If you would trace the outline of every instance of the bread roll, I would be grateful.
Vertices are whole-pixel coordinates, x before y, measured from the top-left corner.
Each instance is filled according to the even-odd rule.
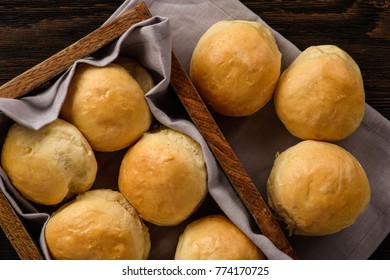
[[[128,72],[138,83],[140,85],[142,89],[145,94],[154,87],[154,82],[150,74],[149,73],[143,66],[133,59],[128,57],[120,56],[113,63],[118,64],[125,68]]]
[[[85,64],[78,67],[69,86],[67,96],[61,110],[61,117],[74,124],[85,136],[95,151],[109,152],[121,149],[129,146],[139,139],[149,128],[151,124],[152,116],[149,108],[144,97],[144,93],[140,86],[121,65],[111,64],[104,67],[97,67]]]
[[[12,125],[7,134],[2,151],[1,158],[2,166],[6,172],[15,188],[27,199],[40,204],[49,205],[54,205],[75,194],[81,193],[89,189],[92,185],[95,179],[97,171],[97,163],[93,152],[88,142],[76,127],[62,119],[58,119],[36,131],[27,128],[17,124]]]
[[[277,156],[268,180],[267,189],[269,205],[273,208],[279,218],[286,223],[288,229],[291,234],[320,236],[335,233],[353,224],[370,202],[370,188],[368,179],[362,167],[356,158],[344,149],[334,144],[312,140],[305,140],[288,149]]]
[[[240,229],[224,216],[220,215],[211,215],[199,219],[189,224],[185,229],[179,239],[175,254],[175,260],[254,260],[265,259],[265,257],[261,251],[255,245]]]
[[[265,105],[272,97],[280,74],[281,62],[281,56],[274,38],[269,28],[260,23],[252,21],[231,20],[218,22],[209,28],[200,39],[194,49],[190,65],[190,76],[198,92],[209,106],[218,113],[229,116],[247,116],[253,114]]]
[[[178,224],[183,221],[195,211],[204,199],[207,193],[207,173],[203,154],[200,145],[191,138],[179,132],[166,128],[151,133],[147,133],[133,146],[126,153],[121,164],[119,174],[119,189],[123,194],[137,210],[143,219],[156,225],[169,226]]]
[[[337,141],[347,137],[358,128],[364,116],[365,96],[362,77],[358,66],[352,58],[344,51],[334,45],[323,45],[306,48],[297,58],[282,74],[275,95],[275,106],[277,114],[290,133],[301,139],[306,139],[330,141]]]
[[[79,196],[73,201],[63,206],[51,216],[45,228],[45,240],[52,258],[64,260],[92,260],[147,259],[151,245],[148,230],[139,217],[136,211],[126,199],[119,192],[108,189],[99,189],[89,191]]]

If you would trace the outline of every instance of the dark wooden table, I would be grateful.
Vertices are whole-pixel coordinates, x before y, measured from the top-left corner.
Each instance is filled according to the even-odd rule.
[[[390,120],[390,66],[389,62],[390,46],[390,2],[385,0],[356,1],[348,0],[287,0],[283,1],[263,0],[241,1],[274,28],[295,44],[298,48],[303,49],[311,45],[328,44],[335,44],[348,52],[357,62],[361,69],[365,85],[366,95],[366,101],[386,118]],[[100,26],[123,2],[123,0],[113,0],[109,1],[97,0],[75,0],[71,1],[55,0],[41,0],[33,1],[17,0],[13,1],[3,0],[0,5],[0,85],[16,76],[74,42]],[[0,228],[0,259],[18,259],[17,254]],[[390,259],[390,236],[387,237],[373,254],[370,259]]]

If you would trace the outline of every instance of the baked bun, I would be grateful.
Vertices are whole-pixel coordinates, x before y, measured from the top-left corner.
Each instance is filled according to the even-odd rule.
[[[200,39],[194,49],[190,65],[190,76],[200,95],[213,110],[221,114],[229,116],[247,116],[253,114],[265,105],[272,97],[280,74],[281,62],[281,56],[274,38],[269,28],[262,24],[254,21],[231,20],[218,22],[209,28]]]
[[[204,199],[207,193],[207,173],[203,154],[200,145],[191,138],[179,132],[166,128],[151,133],[147,133],[133,146],[126,153],[121,164],[119,174],[119,189],[123,194],[137,210],[143,219],[154,224],[164,226],[176,225],[183,221],[195,211]]]
[[[29,200],[40,204],[49,205],[55,205],[61,202],[66,198],[71,196],[88,190],[92,185],[95,179],[97,171],[97,164],[94,153],[87,141],[77,128],[71,124],[61,119],[58,119],[53,122],[45,126],[38,130],[33,130],[14,123],[9,130],[3,146],[1,158],[2,166],[16,189],[20,192],[22,196]]]
[[[312,140],[305,140],[291,147],[277,156],[268,180],[267,189],[269,205],[280,219],[286,223],[288,229],[291,234],[320,236],[335,233],[353,224],[358,217],[366,208],[370,200],[370,186],[365,172],[357,159],[344,149],[334,144]]]
[[[189,224],[179,238],[178,244],[176,249],[175,258],[177,260],[254,260],[265,259],[265,257],[261,251],[255,245],[240,229],[224,216],[220,215],[211,215],[199,219]]]
[[[151,245],[148,230],[139,217],[136,211],[126,199],[119,192],[108,189],[99,189],[89,191],[79,196],[73,201],[63,206],[57,211],[52,216],[47,223],[45,229],[45,240],[52,258],[66,260],[104,260],[135,259],[140,260],[148,258]]]
[[[109,152],[124,148],[134,143],[149,129],[152,119],[151,113],[144,96],[144,92],[136,81],[127,71],[124,67],[116,64],[110,64],[104,67],[100,67],[84,64],[77,68],[75,73],[70,83],[67,96],[61,110],[61,117],[75,125],[85,136],[95,151]]]
[[[295,61],[284,71],[280,78],[275,95],[274,101],[277,114],[290,133],[301,139],[306,139],[330,141],[337,141],[347,137],[358,128],[364,116],[365,96],[363,82],[360,70],[355,61],[344,51],[333,45],[310,46],[299,55]]]
[[[154,82],[150,74],[149,73],[143,66],[133,59],[128,57],[120,56],[113,63],[118,64],[125,68],[128,72],[138,83],[142,89],[145,94],[154,87]]]

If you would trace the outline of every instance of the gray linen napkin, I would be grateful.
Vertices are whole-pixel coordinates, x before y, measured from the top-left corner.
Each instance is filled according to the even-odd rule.
[[[186,133],[201,143],[206,158],[209,178],[209,191],[213,199],[228,217],[241,228],[270,259],[289,259],[281,252],[266,238],[255,230],[252,221],[237,195],[219,168],[199,133],[187,118],[172,91],[168,88],[170,63],[170,48],[172,47],[184,67],[188,69],[192,51],[198,39],[208,27],[219,20],[228,19],[262,20],[239,2],[234,0],[223,1],[191,0],[183,1],[165,0],[163,1],[145,1],[153,15],[159,16],[138,25],[130,30],[109,48],[93,57],[79,62],[103,65],[113,60],[119,53],[134,56],[153,72],[158,85],[145,95],[155,117],[163,124]],[[338,143],[357,157],[367,172],[372,187],[372,199],[369,207],[353,226],[338,233],[323,237],[293,237],[289,239],[301,259],[365,259],[373,252],[390,230],[390,190],[388,185],[390,170],[390,123],[370,107],[366,105],[366,115],[360,128],[347,139]],[[262,194],[266,198],[265,187],[275,154],[300,141],[291,136],[279,121],[270,102],[267,106],[251,117],[241,118],[229,118],[215,115],[216,121],[239,157]],[[20,100],[8,100],[0,99],[0,110],[15,121],[36,129],[56,118],[66,93],[67,86],[74,70],[74,66],[51,87],[38,95],[24,98]],[[163,228],[150,225],[153,248],[151,254],[151,258],[158,259],[171,258],[179,234],[184,226]],[[42,226],[48,215],[37,211],[13,189],[5,174],[0,172],[4,185],[0,182],[0,188],[4,191],[18,213],[30,220],[37,221]],[[105,172],[96,181],[95,188],[102,187],[115,183],[115,178],[109,178],[111,169],[115,169],[121,156],[120,152],[112,154],[97,153],[100,169]],[[297,48],[274,30],[278,45],[283,55],[283,69],[300,53]],[[141,1],[124,1],[109,20]],[[50,259],[42,234],[40,244],[46,257]],[[164,253],[164,249],[168,248],[169,253]],[[138,39],[141,44],[134,44]]]

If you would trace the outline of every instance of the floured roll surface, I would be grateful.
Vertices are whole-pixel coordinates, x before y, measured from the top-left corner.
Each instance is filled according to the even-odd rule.
[[[362,167],[356,158],[346,150],[334,144],[311,140],[301,142],[278,155],[275,161],[267,183],[268,202],[279,218],[285,222],[291,234],[306,235],[324,235],[337,232],[353,224],[368,205],[370,200],[370,188],[368,179]]]
[[[299,138],[309,140],[337,141],[345,138],[354,132],[359,126],[364,116],[365,96],[363,82],[360,70],[357,64],[347,53],[336,46],[329,45],[307,47],[297,58],[281,75],[275,94],[275,106],[277,114],[290,133]]]
[[[53,259],[78,260],[118,260],[131,259],[138,260],[147,259],[149,254],[151,244],[148,230],[139,217],[136,211],[126,199],[119,192],[108,189],[100,189],[87,192],[79,196],[73,201],[63,206],[51,216],[45,228],[45,239],[51,255]]]
[[[179,238],[178,244],[176,249],[175,258],[177,260],[254,260],[265,259],[265,257],[261,251],[255,245],[240,229],[224,216],[220,215],[211,215],[199,219],[189,224]]]
[[[40,204],[53,205],[60,203],[66,198],[85,191],[91,187],[95,179],[97,171],[97,164],[94,153],[86,139],[76,127],[62,119],[58,119],[36,131],[27,128],[17,124],[12,125],[6,137],[1,156],[2,166],[6,172],[15,188],[27,199]]]
[[[272,97],[280,75],[281,61],[281,56],[274,38],[269,28],[259,22],[249,21],[233,20],[218,22],[209,28],[199,40],[193,52],[190,65],[190,76],[198,92],[209,106],[218,113],[229,116],[247,116],[253,114],[265,105]]]
[[[77,126],[89,142],[94,150],[104,152],[115,151],[127,147],[135,142],[149,129],[152,119],[151,113],[145,99],[143,90],[138,83],[128,72],[124,67],[113,63],[103,67],[97,67],[85,64],[78,67],[70,83],[67,96],[61,110],[61,116],[66,120]]]
[[[137,210],[143,219],[154,224],[166,226],[179,224],[191,215],[199,206],[207,194],[207,172],[203,153],[199,144],[188,136],[168,128],[164,128],[151,133],[147,133],[133,146],[126,153],[121,163],[119,175],[119,189]]]

